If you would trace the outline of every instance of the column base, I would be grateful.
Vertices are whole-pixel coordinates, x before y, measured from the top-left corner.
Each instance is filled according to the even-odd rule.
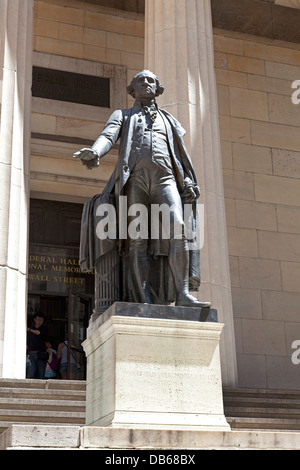
[[[141,307],[148,316],[141,316],[117,315],[113,313],[121,306],[113,305],[98,321],[98,328],[90,330],[90,335],[83,344],[87,357],[87,375],[86,424],[90,426],[173,429],[199,429],[224,430],[230,429],[224,415],[219,350],[219,340],[223,325],[216,322],[204,322],[176,319],[176,311],[183,307],[160,306],[164,309],[172,309],[168,314],[174,313],[174,319],[151,317],[151,313],[157,314],[156,306],[146,305]],[[138,303],[135,310],[141,311]],[[122,308],[126,310],[126,304],[122,303]]]

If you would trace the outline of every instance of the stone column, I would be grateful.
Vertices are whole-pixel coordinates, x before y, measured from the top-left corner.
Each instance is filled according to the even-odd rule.
[[[218,109],[214,65],[213,38],[210,0],[146,0],[145,68],[156,73],[165,89],[164,94],[158,98],[159,106],[164,108],[176,117],[186,130],[185,142],[190,153],[196,172],[201,191],[199,203],[204,205],[204,243],[201,253],[202,282],[198,296],[199,300],[211,300],[213,308],[217,308],[219,321],[225,324],[221,342],[221,357],[223,385],[233,387],[237,385],[236,357],[227,241],[221,156],[218,117]]]
[[[27,265],[28,241],[29,195],[30,121],[31,92],[33,0],[0,0],[0,86],[1,113],[0,122],[0,186],[1,190],[0,235],[1,239],[0,250],[0,377],[11,378],[25,378],[26,335]]]

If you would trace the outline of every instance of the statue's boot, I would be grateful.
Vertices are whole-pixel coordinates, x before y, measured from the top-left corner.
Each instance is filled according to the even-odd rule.
[[[209,302],[198,301],[195,297],[189,294],[189,283],[188,279],[189,269],[189,255],[186,240],[171,240],[170,245],[169,264],[174,281],[176,292],[176,300],[175,305],[178,306],[211,308],[211,303]]]
[[[131,271],[132,278],[135,289],[134,293],[137,300],[137,302],[151,304],[151,299],[149,289],[149,265],[148,261],[147,256],[138,252],[131,252],[129,257],[130,261]]]

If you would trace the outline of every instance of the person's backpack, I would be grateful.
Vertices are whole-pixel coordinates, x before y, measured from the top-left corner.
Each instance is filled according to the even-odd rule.
[[[57,356],[52,350],[52,359],[50,363],[49,361],[49,365],[52,370],[56,372],[59,370],[60,362],[60,360],[58,360]]]

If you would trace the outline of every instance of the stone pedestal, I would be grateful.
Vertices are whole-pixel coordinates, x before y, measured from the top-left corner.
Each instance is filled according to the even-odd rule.
[[[222,388],[219,351],[219,340],[223,325],[216,322],[199,321],[199,309],[179,307],[131,304],[121,303],[116,303],[107,310],[104,315],[98,318],[95,325],[90,325],[88,338],[83,344],[87,357],[87,413],[86,424],[90,426],[100,426],[167,429],[197,429],[228,430],[229,426],[226,422],[223,409]],[[185,320],[184,316],[189,316],[189,320]]]

